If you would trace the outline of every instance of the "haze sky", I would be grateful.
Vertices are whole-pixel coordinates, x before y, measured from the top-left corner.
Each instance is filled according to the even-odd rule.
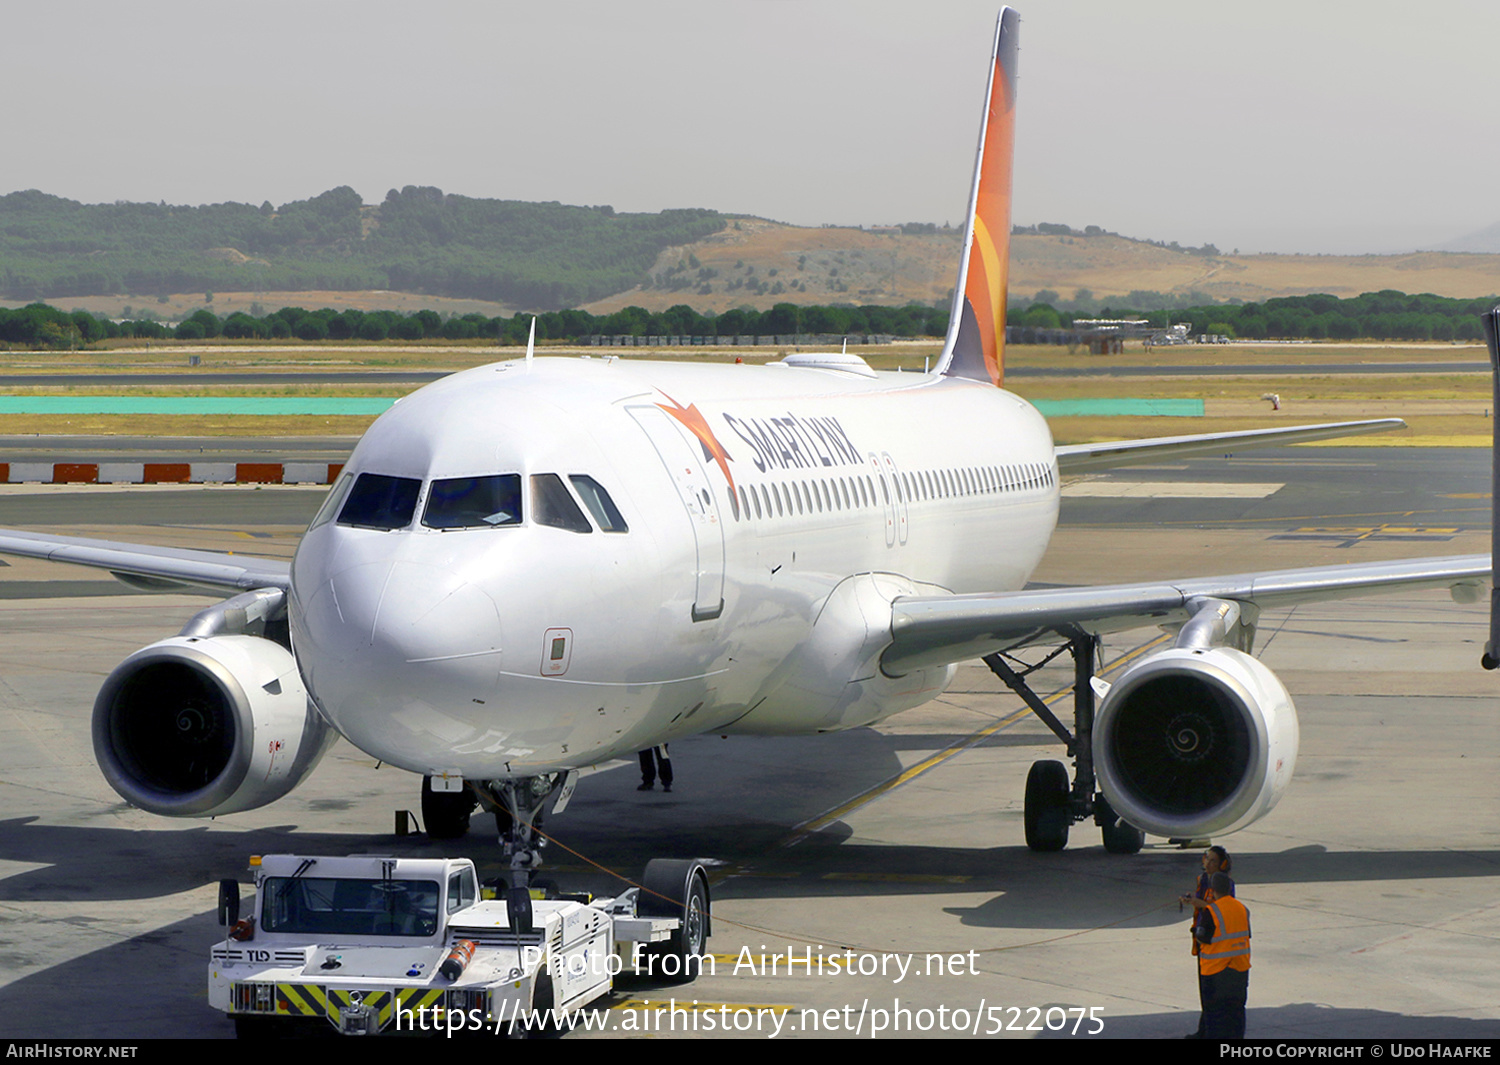
[[[988,0],[530,0],[207,0],[8,2],[0,7],[6,39],[8,148],[0,157],[0,194],[30,187],[81,201],[289,202],[347,183],[374,204],[391,188],[416,183],[476,197],[610,204],[622,212],[698,206],[806,225],[961,221],[970,179],[996,4]],[[1499,221],[1500,136],[1494,133],[1500,6],[1483,0],[1390,1],[1024,0],[1022,14],[1014,222],[1102,226],[1131,236],[1248,251],[1359,253],[1432,247]]]

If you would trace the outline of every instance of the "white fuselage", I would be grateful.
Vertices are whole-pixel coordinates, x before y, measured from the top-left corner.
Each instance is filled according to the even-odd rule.
[[[493,365],[453,375],[400,401],[369,430],[349,460],[345,476],[372,473],[421,481],[411,525],[389,531],[341,524],[331,506],[302,540],[293,563],[290,613],[295,653],[310,694],[337,729],[366,753],[418,773],[457,772],[472,780],[517,777],[588,765],[695,732],[809,733],[861,726],[935,697],[952,677],[948,665],[891,679],[880,672],[877,656],[890,640],[889,601],[901,595],[1018,590],[1041,558],[1057,518],[1058,487],[1051,435],[1036,409],[1001,389],[925,374],[851,372],[795,366],[706,365],[549,358]],[[596,513],[586,533],[541,523],[530,490],[519,523],[480,528],[430,529],[421,520],[434,480],[556,474],[578,496],[576,476],[592,478],[613,500],[629,531],[604,531]]]

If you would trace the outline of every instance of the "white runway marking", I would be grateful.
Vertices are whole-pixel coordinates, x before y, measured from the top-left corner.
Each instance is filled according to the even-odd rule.
[[[1280,483],[1240,483],[1168,482],[1089,480],[1064,485],[1061,491],[1063,497],[1074,498],[1266,498],[1284,486]]]

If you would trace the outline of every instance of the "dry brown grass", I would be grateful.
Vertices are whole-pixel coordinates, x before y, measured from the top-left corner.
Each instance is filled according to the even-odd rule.
[[[374,417],[315,416],[119,415],[7,415],[4,420],[6,435],[98,435],[178,437],[183,436],[359,436],[374,422]]]
[[[1030,399],[1143,398],[1203,398],[1206,412],[1203,418],[1076,417],[1052,419],[1054,436],[1061,444],[1244,429],[1313,422],[1396,416],[1408,420],[1408,431],[1351,440],[1357,445],[1425,444],[1488,445],[1491,430],[1489,378],[1485,375],[1381,373],[1381,362],[1446,361],[1456,357],[1451,345],[1426,345],[1396,348],[1317,344],[1273,349],[1234,347],[1156,349],[1150,356],[1165,372],[1152,377],[1011,377],[1007,387]],[[520,354],[519,349],[373,345],[301,347],[232,344],[204,347],[202,371],[257,370],[457,369]],[[374,418],[339,416],[274,416],[22,415],[5,418],[7,433],[135,435],[358,435]],[[182,356],[155,348],[64,353],[11,352],[0,354],[0,369],[89,372],[181,368],[183,384],[130,389],[131,395],[200,395],[209,389],[191,383],[193,372],[181,366]],[[398,385],[308,385],[214,386],[213,395],[268,396],[399,396],[412,390]],[[1040,365],[1086,369],[1144,362],[1139,351],[1103,359],[1054,347],[1016,346],[1007,351],[1008,366]],[[722,363],[766,361],[787,353],[780,348],[625,349],[615,353],[626,359],[671,358]],[[853,348],[877,368],[919,370],[941,347],[929,342]],[[1211,361],[1223,364],[1266,362],[1292,367],[1271,375],[1194,375],[1194,367]],[[12,388],[11,394],[94,395],[118,393],[120,389],[74,386]],[[1339,362],[1371,363],[1372,373],[1298,373],[1295,366]],[[599,354],[598,349],[548,346],[547,355]],[[1283,409],[1273,412],[1261,396],[1272,390],[1280,395]]]
[[[1189,373],[1202,366],[1245,365],[1264,365],[1271,368],[1328,365],[1472,361],[1481,367],[1485,366],[1484,345],[1423,342],[1402,342],[1247,344],[1157,346],[1148,352],[1137,342],[1128,342],[1123,354],[1099,356],[1054,345],[1007,345],[1005,355],[1007,367],[1040,367],[1108,372],[1112,366],[1156,366],[1166,373]]]

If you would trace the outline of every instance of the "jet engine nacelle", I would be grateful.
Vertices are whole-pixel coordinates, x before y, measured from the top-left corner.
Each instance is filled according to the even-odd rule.
[[[1096,772],[1106,798],[1119,817],[1152,835],[1198,839],[1235,831],[1261,818],[1275,806],[1293,775],[1299,730],[1291,698],[1277,677],[1259,661],[1236,649],[1214,647],[1204,649],[1174,648],[1152,656],[1132,667],[1109,689],[1097,712],[1092,742]]]
[[[245,634],[205,637],[172,637],[135,652],[109,675],[95,702],[92,731],[97,760],[110,785],[130,804],[153,813],[170,816],[213,816],[257,808],[284,796],[315,766],[336,735],[311,705],[290,651],[270,639]]]

